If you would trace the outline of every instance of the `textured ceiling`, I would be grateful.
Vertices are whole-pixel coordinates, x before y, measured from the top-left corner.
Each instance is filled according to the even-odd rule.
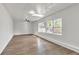
[[[42,18],[41,17],[33,16],[29,13],[32,9],[33,10],[37,13],[37,9],[41,8],[40,9],[39,11],[41,12],[42,15],[43,13],[44,17],[50,14],[65,8],[73,4],[65,3],[6,3],[4,4],[3,4],[12,17],[14,20],[24,20],[27,16],[27,20],[28,19],[32,21],[38,20]],[[40,10],[41,10],[42,11],[40,11]]]

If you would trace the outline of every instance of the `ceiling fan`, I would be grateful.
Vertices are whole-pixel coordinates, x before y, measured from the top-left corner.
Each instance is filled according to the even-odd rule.
[[[39,13],[35,13],[35,12],[36,11],[32,10],[29,12],[32,16],[43,17],[44,15]]]
[[[27,22],[32,22],[26,18],[24,20]]]

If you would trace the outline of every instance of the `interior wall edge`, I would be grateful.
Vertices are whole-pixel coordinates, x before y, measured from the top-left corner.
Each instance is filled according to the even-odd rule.
[[[14,34],[12,34],[9,39],[8,41],[7,39],[7,41],[3,47],[0,51],[0,55],[1,54],[8,44],[14,36]]]

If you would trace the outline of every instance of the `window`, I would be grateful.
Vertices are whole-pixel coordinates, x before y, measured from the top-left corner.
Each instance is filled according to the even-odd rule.
[[[56,18],[58,19],[48,20],[45,22],[38,23],[38,32],[42,32],[54,34],[58,35],[62,35],[62,18]]]
[[[53,31],[53,27],[54,25],[52,20],[48,20],[46,24],[47,24],[46,27],[47,32],[46,30],[47,33],[52,33]]]
[[[53,30],[54,33],[62,35],[62,19],[60,18],[56,19],[54,21],[54,28],[53,26],[54,32]]]
[[[38,32],[46,32],[45,23],[46,22],[41,22],[43,23],[38,23]]]

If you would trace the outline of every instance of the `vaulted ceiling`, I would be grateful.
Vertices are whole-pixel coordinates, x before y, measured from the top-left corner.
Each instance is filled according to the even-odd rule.
[[[58,11],[72,5],[71,3],[5,3],[3,4],[4,6],[10,14],[11,16],[14,20],[24,20],[26,18],[30,20],[31,21],[35,21],[40,19],[46,16],[56,12],[57,11]],[[35,13],[34,15],[32,14]]]

